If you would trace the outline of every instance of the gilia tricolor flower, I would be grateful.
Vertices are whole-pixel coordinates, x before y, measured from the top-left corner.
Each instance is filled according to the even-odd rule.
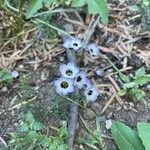
[[[68,79],[63,77],[58,78],[60,79],[54,81],[54,84],[56,88],[56,92],[60,95],[68,95],[66,94],[70,93],[74,92],[73,80],[72,79]]]
[[[85,83],[83,85],[83,89],[85,90],[89,89],[92,85],[92,84],[88,78]]]
[[[69,39],[66,39],[64,42],[63,46],[66,48],[72,49],[76,51],[80,49],[82,46],[83,45],[81,40],[78,38],[73,38]]]
[[[84,85],[87,81],[88,80],[86,76],[86,72],[82,71],[80,71],[76,76],[74,81],[74,85],[80,89],[81,89],[85,86]]]
[[[99,96],[99,92],[97,88],[94,86],[91,87],[85,91],[84,92],[84,93],[86,97],[86,99],[88,102],[91,101],[93,102],[96,101],[97,97]]]
[[[98,56],[100,52],[99,48],[97,47],[95,43],[91,43],[93,44],[89,44],[87,48],[90,54],[90,55],[94,56]]]
[[[64,64],[60,65],[59,71],[60,71],[62,76],[66,78],[73,78],[71,79],[75,78],[75,77],[79,71],[79,68],[72,62],[67,63],[69,64]]]

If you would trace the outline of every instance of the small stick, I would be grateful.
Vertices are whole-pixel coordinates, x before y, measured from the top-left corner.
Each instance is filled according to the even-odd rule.
[[[92,22],[90,22],[90,24],[87,30],[85,32],[83,36],[83,38],[85,42],[85,46],[88,43],[91,37],[93,34],[97,25],[98,25],[100,19],[100,16],[97,17],[96,21],[94,21],[94,23],[93,23],[93,19]],[[93,25],[92,25],[93,24]]]
[[[78,118],[78,105],[75,103],[71,103],[70,106],[70,119],[68,125],[68,145],[70,150],[74,149],[73,148],[75,136],[77,126]],[[67,57],[69,62],[74,62],[72,63],[76,64],[76,60],[75,59],[74,54],[70,49],[66,49]],[[75,90],[76,95],[77,94],[79,93],[79,92],[77,88]]]

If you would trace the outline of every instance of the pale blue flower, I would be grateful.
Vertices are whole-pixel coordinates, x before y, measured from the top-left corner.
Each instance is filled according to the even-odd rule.
[[[103,71],[100,69],[98,69],[95,71],[96,75],[101,77],[103,75]]]
[[[67,48],[75,50],[75,51],[80,50],[80,49],[82,46],[83,45],[81,40],[78,38],[69,38],[71,39],[66,39],[63,44],[64,47]]]
[[[61,64],[59,70],[60,71],[62,76],[66,78],[75,78],[75,77],[79,71],[79,68],[72,62],[67,63],[69,64]]]
[[[89,89],[92,85],[92,83],[91,82],[88,78],[85,83],[83,85],[83,89],[85,90]]]
[[[74,92],[73,79],[69,79],[62,77],[60,77],[60,78],[54,81],[54,84],[56,88],[56,92],[60,95],[66,95],[70,93]]]
[[[19,74],[18,72],[14,70],[14,71],[11,72],[11,76],[15,78],[16,78],[20,75]]]
[[[97,47],[95,43],[91,43],[93,44],[89,44],[87,48],[90,54],[90,55],[94,56],[98,56],[100,52],[99,48]]]
[[[88,89],[85,91],[84,92],[84,93],[86,97],[87,102],[92,101],[92,102],[96,101],[96,100],[98,97],[100,93],[99,92],[97,88],[93,85],[93,86]]]
[[[85,83],[86,85],[87,79],[88,81],[87,76],[85,71],[80,71],[76,76],[74,81],[74,85],[80,89],[82,89],[84,85]]]

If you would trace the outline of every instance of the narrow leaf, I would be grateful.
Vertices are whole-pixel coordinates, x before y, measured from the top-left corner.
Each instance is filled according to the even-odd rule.
[[[111,129],[112,135],[119,149],[120,150],[144,150],[144,148],[141,141],[140,140],[136,132],[124,124],[116,121],[114,121]]]
[[[29,0],[29,4],[27,12],[27,17],[28,19],[32,17],[33,17],[33,16],[38,10],[42,8],[44,4],[46,5],[54,3],[56,0]]]

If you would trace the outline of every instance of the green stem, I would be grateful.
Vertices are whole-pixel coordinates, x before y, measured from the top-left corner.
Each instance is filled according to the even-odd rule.
[[[65,9],[57,8],[59,9],[50,10],[36,14],[32,17],[36,17],[47,14],[57,13],[70,12],[75,12],[75,9]]]
[[[37,18],[36,20],[35,18],[35,21],[39,21],[38,22],[43,24],[57,31],[70,37],[71,37],[73,36],[69,36],[71,35],[67,32],[58,28],[59,27],[56,27],[42,20]],[[34,21],[33,20],[33,22],[34,22]]]

